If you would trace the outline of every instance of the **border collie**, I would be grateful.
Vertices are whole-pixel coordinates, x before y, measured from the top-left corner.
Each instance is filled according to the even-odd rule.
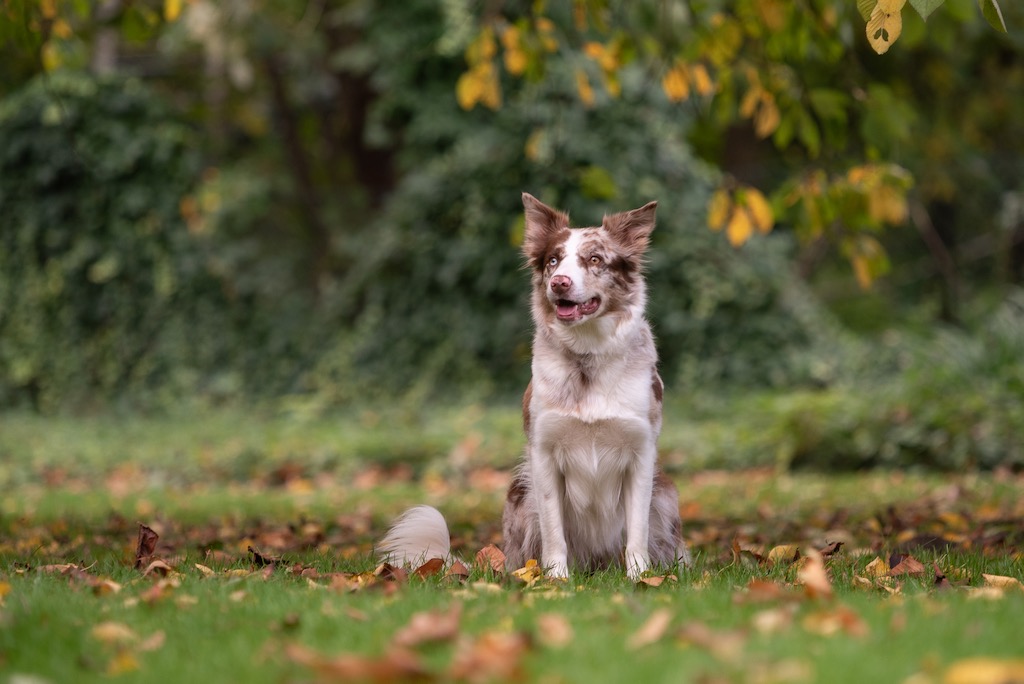
[[[690,555],[682,538],[676,486],[657,469],[657,439],[661,428],[663,384],[656,370],[657,357],[652,332],[644,316],[646,289],[643,273],[644,258],[655,222],[656,201],[631,211],[605,216],[600,227],[570,228],[568,216],[524,192],[525,228],[523,251],[532,275],[532,314],[535,326],[531,379],[523,398],[523,421],[527,442],[524,458],[509,487],[502,519],[506,567],[517,568],[536,558],[550,577],[567,578],[570,570],[586,572],[609,567],[621,567],[634,580],[651,567],[690,564]],[[442,514],[428,506],[417,506],[401,515],[378,546],[378,554],[394,563],[410,563],[450,555],[450,536]]]

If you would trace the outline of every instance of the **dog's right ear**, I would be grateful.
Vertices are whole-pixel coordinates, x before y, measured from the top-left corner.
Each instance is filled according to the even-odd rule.
[[[532,266],[536,266],[539,261],[543,262],[555,239],[568,229],[570,219],[566,213],[556,210],[548,206],[525,191],[522,196],[525,213],[525,226],[523,246],[523,252]]]

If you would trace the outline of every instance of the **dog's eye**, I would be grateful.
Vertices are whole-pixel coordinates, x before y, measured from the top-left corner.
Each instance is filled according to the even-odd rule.
[[[549,258],[548,263],[549,266],[557,266],[559,262],[559,261],[558,257],[554,256],[553,256]]]
[[[593,265],[599,265],[602,263],[603,259],[598,255],[594,255],[590,257],[590,263]]]

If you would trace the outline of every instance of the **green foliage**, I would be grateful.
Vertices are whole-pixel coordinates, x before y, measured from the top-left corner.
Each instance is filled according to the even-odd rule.
[[[156,381],[172,388],[197,368],[210,369],[216,353],[219,320],[217,284],[206,273],[201,248],[186,229],[178,203],[191,185],[197,169],[196,138],[137,81],[97,80],[69,72],[39,78],[4,103],[0,115],[0,214],[5,218],[0,238],[0,404],[28,400],[39,409],[83,401]]]

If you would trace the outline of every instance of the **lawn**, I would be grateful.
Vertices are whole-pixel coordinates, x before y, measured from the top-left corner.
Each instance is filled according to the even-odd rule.
[[[0,682],[203,680],[261,682],[326,681],[767,682],[991,682],[1024,681],[1024,643],[1020,638],[1024,567],[1024,478],[1014,473],[779,473],[769,467],[772,457],[740,469],[705,460],[687,466],[686,450],[701,428],[678,419],[661,444],[682,493],[681,513],[696,559],[694,567],[663,569],[638,585],[611,571],[554,582],[533,568],[494,568],[476,562],[479,551],[500,540],[500,510],[509,470],[521,446],[514,407],[466,407],[414,415],[367,411],[335,419],[216,410],[201,415],[46,419],[21,413],[0,418]],[[403,507],[420,501],[436,505],[448,516],[464,569],[429,566],[409,573],[379,565],[372,557],[372,542]],[[140,541],[140,529],[150,529],[158,538]]]

